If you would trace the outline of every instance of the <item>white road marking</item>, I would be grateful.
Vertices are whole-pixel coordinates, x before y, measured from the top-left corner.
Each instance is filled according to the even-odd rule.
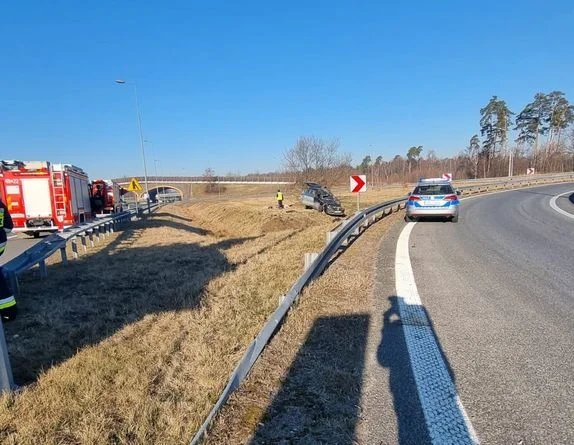
[[[401,321],[418,393],[428,430],[433,444],[478,444],[479,441],[456,390],[420,298],[412,269],[409,252],[409,240],[410,234],[416,223],[407,223],[400,235],[397,243],[395,265],[395,283]]]
[[[574,219],[574,214],[572,214],[560,208],[556,203],[557,199],[560,197],[565,195],[574,193],[574,189],[573,191],[569,191],[558,195],[553,197],[550,201],[549,204],[551,208],[557,212],[562,214],[570,218]]]

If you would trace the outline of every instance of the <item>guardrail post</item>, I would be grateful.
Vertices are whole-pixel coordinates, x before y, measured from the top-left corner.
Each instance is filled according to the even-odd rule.
[[[0,392],[5,393],[11,391],[14,385],[13,382],[13,378],[8,352],[4,331],[3,325],[0,319],[0,322],[0,387]]]
[[[47,278],[47,270],[45,260],[42,260],[38,262],[39,267],[40,277],[43,278]]]
[[[87,251],[86,236],[87,235],[83,234],[81,236],[81,242],[83,249],[84,253],[88,252]]]
[[[95,246],[94,242],[93,235],[94,230],[92,229],[88,232],[88,236],[90,241],[91,247],[93,247]]]
[[[115,222],[113,219],[109,224],[109,229],[110,233],[114,233],[115,223]]]
[[[318,257],[318,253],[314,252],[310,253],[305,253],[304,256],[304,271],[306,271],[317,258]]]
[[[8,282],[9,280],[10,287],[12,291],[15,296],[18,296],[20,292],[20,289],[18,277],[15,271],[8,271],[7,276]]]
[[[63,264],[66,265],[68,264],[67,254],[66,252],[66,248],[65,246],[61,248],[60,247],[61,259]]]
[[[330,231],[326,232],[326,244],[328,244],[334,239],[338,232],[339,231],[333,230],[335,231]]]
[[[79,255],[78,254],[77,241],[76,237],[73,237],[70,242],[71,242],[71,245],[74,259],[77,259]]]

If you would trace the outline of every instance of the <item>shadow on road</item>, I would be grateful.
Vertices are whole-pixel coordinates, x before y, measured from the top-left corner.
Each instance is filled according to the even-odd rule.
[[[377,358],[380,365],[389,369],[389,388],[393,398],[394,408],[397,418],[399,445],[411,445],[430,444],[431,440],[426,425],[424,414],[422,409],[414,374],[412,370],[409,353],[399,309],[399,301],[401,297],[395,296],[388,297],[389,305],[383,316],[383,325],[381,341],[377,353]],[[429,326],[436,341],[451,378],[454,383],[454,375],[449,363],[443,351],[429,315],[425,308],[417,305],[417,309],[422,311],[428,320]],[[433,366],[432,362],[428,366]]]
[[[427,216],[423,217],[417,217],[416,221],[420,223],[429,223],[434,222],[447,223],[451,223],[451,218],[449,217],[444,217],[436,216],[434,217],[430,216]]]
[[[299,351],[279,391],[263,417],[250,443],[255,444],[288,443],[316,443],[350,445],[356,443],[356,426],[359,416],[359,408],[369,321],[369,314],[358,314],[345,316],[323,317],[315,322]]]
[[[99,252],[70,262],[68,267],[59,263],[48,267],[48,280],[40,280],[34,277],[23,277],[22,293],[18,299],[19,315],[16,320],[4,325],[16,384],[23,385],[33,382],[42,371],[71,357],[81,348],[95,344],[111,336],[128,324],[135,322],[150,314],[197,308],[205,285],[214,278],[236,267],[227,260],[224,251],[251,238],[228,239],[214,244],[180,243],[161,246],[137,247],[134,243],[141,235],[143,227],[160,223],[152,220],[131,225]],[[185,225],[187,229],[201,235],[208,232]],[[180,223],[165,220],[165,226],[174,227]]]

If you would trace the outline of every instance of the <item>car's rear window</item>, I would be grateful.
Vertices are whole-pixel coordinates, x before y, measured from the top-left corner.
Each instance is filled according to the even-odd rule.
[[[418,195],[438,195],[453,194],[454,192],[453,188],[449,185],[433,184],[427,185],[421,185],[416,187],[413,194]]]

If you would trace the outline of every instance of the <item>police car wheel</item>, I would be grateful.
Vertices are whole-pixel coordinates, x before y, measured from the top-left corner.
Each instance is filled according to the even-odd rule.
[[[453,217],[452,217],[451,221],[454,223],[457,223],[458,221],[458,215],[457,215]]]

